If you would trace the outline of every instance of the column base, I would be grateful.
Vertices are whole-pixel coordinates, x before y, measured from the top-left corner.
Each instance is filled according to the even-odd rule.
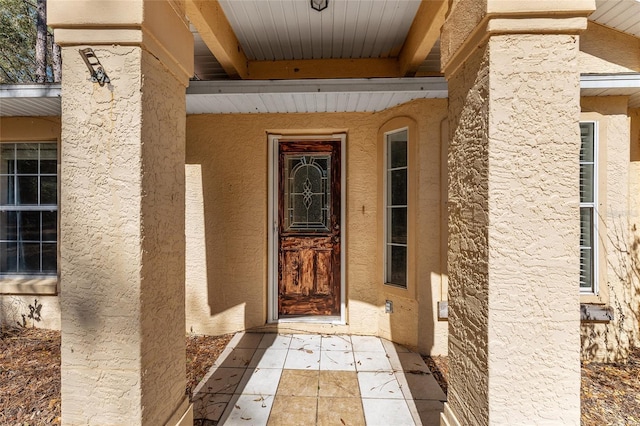
[[[461,426],[461,425],[457,418],[451,409],[448,403],[444,402],[444,410],[441,414],[440,419],[440,426]]]

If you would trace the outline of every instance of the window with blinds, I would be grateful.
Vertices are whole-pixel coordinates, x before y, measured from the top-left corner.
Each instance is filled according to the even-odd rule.
[[[596,293],[597,289],[596,275],[597,243],[597,211],[596,207],[597,199],[597,166],[596,123],[592,122],[581,122],[580,126],[581,136],[580,163],[580,280],[580,292],[585,293]]]

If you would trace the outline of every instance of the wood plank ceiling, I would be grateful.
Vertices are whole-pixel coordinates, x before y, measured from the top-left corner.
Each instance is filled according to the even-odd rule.
[[[356,78],[439,75],[439,34],[447,8],[447,0],[329,0],[328,7],[320,12],[312,9],[308,0],[186,0],[186,10],[191,22],[195,41],[196,79],[207,80],[228,77],[246,79]]]
[[[195,80],[211,80],[231,78],[252,79],[354,78],[425,76],[440,75],[440,55],[439,34],[448,2],[438,0],[329,0],[329,7],[320,13],[310,8],[309,0],[186,0],[186,10],[192,22],[195,44]],[[589,17],[593,21],[640,38],[640,0],[596,0],[597,10]]]

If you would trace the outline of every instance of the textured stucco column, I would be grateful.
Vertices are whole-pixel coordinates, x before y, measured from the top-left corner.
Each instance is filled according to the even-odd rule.
[[[185,394],[184,231],[185,90],[192,65],[193,40],[177,2],[136,0],[103,2],[58,0],[49,2],[49,22],[55,29],[56,41],[63,46],[60,242],[62,358],[62,422],[66,425],[174,425],[189,420],[190,404]],[[102,85],[88,79],[90,73],[77,50],[91,46],[111,81]]]
[[[450,375],[448,401],[442,420],[442,424],[487,425],[580,424],[579,254],[579,102],[578,33],[586,27],[586,16],[595,5],[591,1],[513,2],[489,0],[454,2],[442,32],[442,62],[449,85],[450,144],[448,158],[449,180],[449,343]]]

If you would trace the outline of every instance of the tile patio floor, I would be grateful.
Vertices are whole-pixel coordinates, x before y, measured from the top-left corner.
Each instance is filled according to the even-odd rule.
[[[369,336],[250,333],[237,333],[230,342],[212,368],[196,388],[194,394],[194,416],[196,425],[378,425],[439,425],[439,415],[446,397],[419,355],[384,339]]]

